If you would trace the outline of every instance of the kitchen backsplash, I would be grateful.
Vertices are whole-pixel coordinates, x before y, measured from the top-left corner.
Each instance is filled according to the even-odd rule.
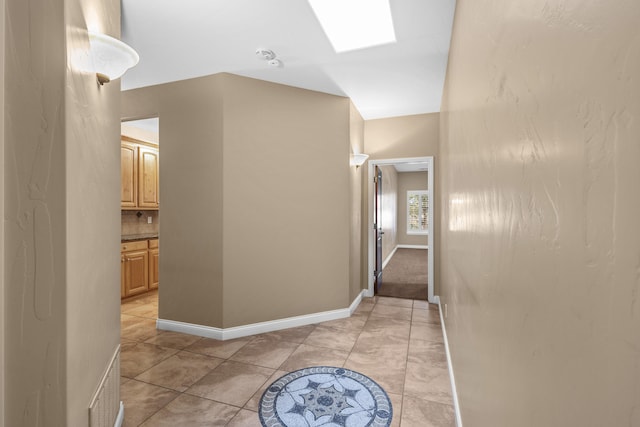
[[[122,210],[121,213],[121,235],[125,236],[128,235],[147,234],[158,233],[159,227],[159,211],[128,211]],[[152,224],[148,224],[148,218],[151,217]],[[136,213],[140,212],[142,215],[138,217]]]

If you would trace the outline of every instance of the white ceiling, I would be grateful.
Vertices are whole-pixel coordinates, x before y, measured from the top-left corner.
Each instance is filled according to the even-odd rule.
[[[224,72],[349,97],[365,119],[369,119],[435,112],[439,111],[445,75],[455,4],[455,0],[390,0],[396,33],[397,43],[337,54],[326,37],[308,2],[302,0],[122,0],[122,39],[140,54],[140,63],[122,78],[123,90]],[[272,49],[285,66],[273,69],[254,55],[257,48]]]

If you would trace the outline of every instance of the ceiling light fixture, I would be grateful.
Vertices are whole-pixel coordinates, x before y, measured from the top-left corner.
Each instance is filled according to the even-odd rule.
[[[350,166],[356,166],[356,169],[357,168],[363,164],[368,159],[369,155],[367,154],[361,154],[363,153],[355,154],[355,153],[351,155],[350,162]]]
[[[396,38],[394,29],[389,0],[308,0],[311,6],[334,49],[338,53],[396,42]]]
[[[136,65],[139,61],[139,56],[135,50],[126,44],[119,40],[104,34],[89,31],[90,51],[91,61],[93,65],[93,69],[96,73],[98,81],[101,85],[122,76],[126,71]]]

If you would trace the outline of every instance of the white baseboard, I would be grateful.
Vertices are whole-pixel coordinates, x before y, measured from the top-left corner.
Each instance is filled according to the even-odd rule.
[[[382,268],[384,271],[384,269],[390,261],[393,256],[397,250],[399,246],[395,246],[391,253],[389,254],[383,262],[382,264]]]
[[[118,414],[114,424],[114,427],[121,427],[123,423],[124,419],[124,405],[122,401],[121,400]]]
[[[364,291],[363,289],[363,296],[366,297],[373,297],[374,295],[374,291],[369,289],[365,289]]]
[[[182,333],[220,340],[227,340],[274,331],[328,321],[340,319],[349,317],[359,304],[363,294],[362,291],[356,298],[349,308],[340,309],[269,321],[228,328],[220,328],[163,319],[157,319],[156,324],[157,329]]]
[[[428,245],[412,245],[400,244],[395,248],[417,249],[428,249]]]
[[[436,298],[439,308],[439,312],[444,342],[446,353],[447,362],[449,370],[451,386],[452,390],[453,401],[457,427],[463,427],[455,380],[454,372],[451,358],[450,353],[446,328],[443,315],[443,311],[440,302],[439,296],[434,296],[434,301]]]
[[[351,304],[349,308],[349,314],[352,315],[358,307],[362,300],[363,296],[365,296],[366,290],[361,290],[361,291]]]

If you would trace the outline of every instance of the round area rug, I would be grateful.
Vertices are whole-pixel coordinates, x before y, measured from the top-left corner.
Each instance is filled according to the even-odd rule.
[[[313,427],[317,426],[332,427],[389,427],[393,413],[391,403],[387,394],[376,382],[364,375],[348,369],[322,366],[323,367],[311,367],[292,372],[280,378],[271,384],[262,395],[259,406],[259,416],[263,427]]]

